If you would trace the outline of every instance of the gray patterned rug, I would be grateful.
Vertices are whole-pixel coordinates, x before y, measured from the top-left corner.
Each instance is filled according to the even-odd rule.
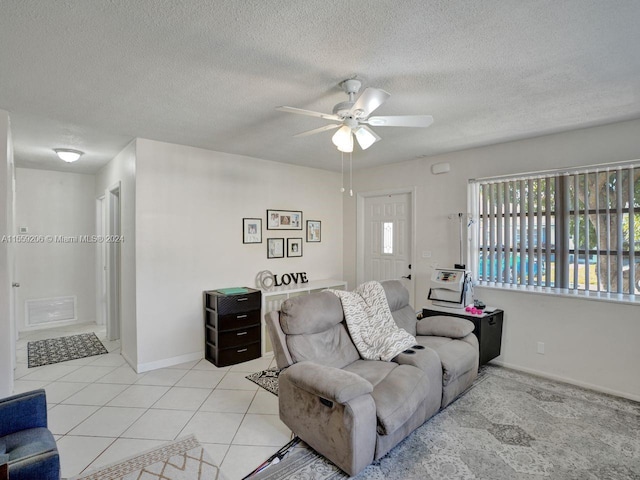
[[[46,365],[92,356],[109,353],[94,332],[50,339],[28,342],[28,368],[30,368]]]
[[[121,461],[73,478],[68,480],[224,480],[224,477],[220,471],[219,467],[214,464],[208,454],[193,435],[185,437],[133,456]]]
[[[245,377],[271,393],[278,396],[278,378],[280,371],[277,367],[273,367],[268,369],[250,374]]]
[[[398,480],[547,480],[640,480],[640,403],[611,396],[499,367],[485,366],[482,375],[462,397],[425,423],[384,457],[368,467],[353,479]],[[313,480],[335,480],[348,478],[343,472],[311,449],[297,449],[278,464],[267,469],[254,478],[262,480],[298,479]]]

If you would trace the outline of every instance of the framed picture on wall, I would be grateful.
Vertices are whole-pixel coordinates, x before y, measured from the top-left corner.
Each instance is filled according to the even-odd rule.
[[[267,210],[267,230],[302,230],[302,211],[276,210]]]
[[[311,220],[307,220],[306,225],[307,229],[306,236],[306,242],[321,242],[321,221]]]
[[[267,258],[284,258],[284,238],[267,238]]]
[[[243,243],[247,244],[258,243],[262,243],[262,219],[256,218],[243,218]]]
[[[287,257],[302,257],[302,238],[287,238]]]

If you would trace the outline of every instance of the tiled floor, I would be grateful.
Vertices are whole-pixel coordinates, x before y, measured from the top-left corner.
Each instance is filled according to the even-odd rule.
[[[49,407],[49,427],[54,434],[60,451],[63,477],[67,478],[87,470],[117,461],[193,432],[230,480],[240,479],[291,439],[291,431],[279,420],[277,398],[244,378],[248,374],[276,364],[270,356],[230,367],[218,368],[204,360],[139,374],[126,364],[120,353],[119,342],[105,341],[105,331],[93,324],[24,333],[17,343],[16,393],[45,387]],[[27,369],[27,342],[30,341],[96,331],[109,354]]]

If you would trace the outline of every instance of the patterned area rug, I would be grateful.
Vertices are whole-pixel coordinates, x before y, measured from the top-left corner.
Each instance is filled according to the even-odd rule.
[[[109,353],[94,333],[82,334],[36,341],[28,342],[28,368],[51,364],[92,356]]]
[[[438,480],[442,479],[531,480],[640,480],[640,403],[603,394],[499,367],[486,366],[478,380],[461,398],[426,422],[384,457],[366,468],[353,480]],[[272,480],[298,478],[308,480],[335,480],[349,477],[321,456],[307,447],[297,449],[281,461],[251,479]]]
[[[211,480],[221,480],[225,478],[195,437],[191,435],[131,457],[125,460],[73,478],[68,480]]]
[[[278,394],[278,377],[280,372],[277,366],[269,369],[247,375],[245,378],[255,383],[266,390],[273,394],[277,396]]]

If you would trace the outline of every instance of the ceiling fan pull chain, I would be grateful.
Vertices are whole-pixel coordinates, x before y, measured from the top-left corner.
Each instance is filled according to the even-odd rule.
[[[345,192],[344,181],[344,152],[341,152],[341,156],[342,166],[341,172],[342,176],[341,181],[341,190],[340,188],[341,193],[344,193]]]
[[[349,160],[350,166],[349,164],[350,170],[350,194],[351,198],[353,196],[352,181],[352,153],[349,153]]]

